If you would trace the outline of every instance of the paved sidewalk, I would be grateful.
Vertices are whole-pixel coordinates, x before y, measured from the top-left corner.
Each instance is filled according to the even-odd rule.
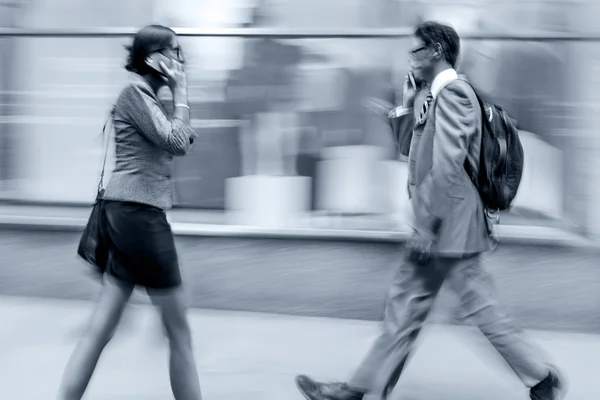
[[[205,400],[302,400],[292,381],[297,373],[307,373],[319,379],[345,379],[360,360],[378,331],[378,323],[348,320],[283,316],[268,314],[191,310],[190,315]],[[10,297],[0,297],[0,400],[53,400],[62,370],[73,347],[78,333],[89,317],[93,305],[88,302]],[[430,325],[424,330],[421,343],[402,380],[394,400],[527,400],[526,392],[514,376],[489,348],[482,337],[470,328],[436,325]],[[132,306],[119,331],[105,352],[85,399],[92,400],[147,400],[172,399],[168,381],[166,344],[154,313],[148,306]],[[600,336],[541,332],[528,332],[562,367],[570,380],[571,390],[567,400],[590,400],[598,398],[600,384],[596,375],[600,368]]]

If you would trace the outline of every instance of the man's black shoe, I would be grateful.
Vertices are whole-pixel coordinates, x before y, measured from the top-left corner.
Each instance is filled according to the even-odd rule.
[[[317,382],[306,376],[301,375],[296,377],[295,381],[298,388],[307,400],[362,400],[365,393],[351,388],[345,383],[338,382],[328,383],[323,383]]]

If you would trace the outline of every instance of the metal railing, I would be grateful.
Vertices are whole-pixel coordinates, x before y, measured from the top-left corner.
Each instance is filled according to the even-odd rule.
[[[266,37],[284,39],[333,39],[337,38],[356,39],[378,38],[387,39],[409,38],[413,32],[413,28],[367,29],[299,29],[257,28],[223,29],[173,28],[178,35],[184,37],[251,37],[255,38]],[[600,42],[600,32],[587,34],[581,33],[555,32],[513,31],[511,32],[466,32],[461,34],[462,40],[534,41],[543,42],[559,41]],[[135,34],[139,28],[105,28],[83,29],[35,29],[13,28],[0,28],[0,37],[5,37],[86,38],[129,37]]]

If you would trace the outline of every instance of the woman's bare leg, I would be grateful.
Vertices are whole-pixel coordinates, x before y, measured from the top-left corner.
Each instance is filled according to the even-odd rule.
[[[183,291],[179,288],[168,292],[156,291],[148,291],[153,303],[159,310],[166,332],[169,341],[170,355],[170,378],[173,394],[176,400],[201,400],[201,392],[197,369],[193,351],[191,333],[186,313],[186,308]]]
[[[133,291],[133,285],[117,282],[113,277],[105,276],[103,287],[100,300],[97,304],[89,325],[79,342],[67,365],[59,391],[58,400],[80,400],[85,392],[98,361],[103,350],[112,337],[115,331],[124,309]]]

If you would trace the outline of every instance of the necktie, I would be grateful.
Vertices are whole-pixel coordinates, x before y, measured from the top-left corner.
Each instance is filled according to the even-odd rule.
[[[429,92],[423,104],[420,114],[418,123],[421,124],[424,122],[428,112],[433,99],[433,96],[431,92]]]

